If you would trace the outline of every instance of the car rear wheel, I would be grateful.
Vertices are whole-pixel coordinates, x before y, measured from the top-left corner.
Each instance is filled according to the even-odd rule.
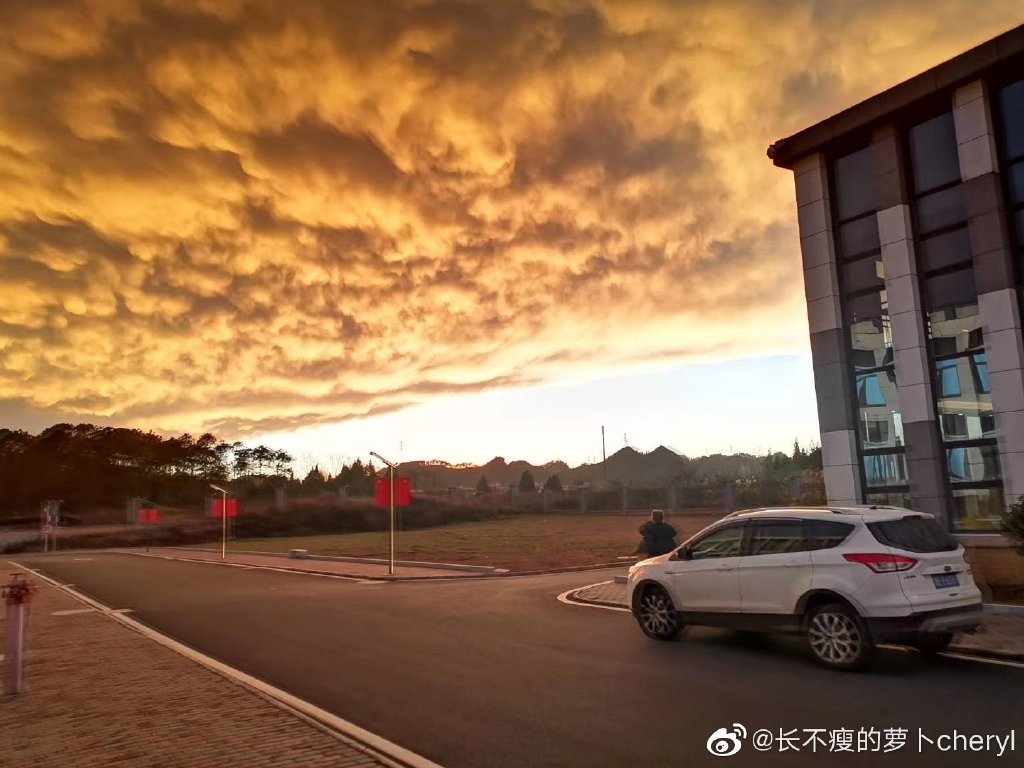
[[[938,633],[922,635],[915,639],[911,646],[916,649],[924,655],[933,656],[945,651],[950,645],[954,637],[953,633]]]
[[[671,599],[665,590],[656,586],[647,586],[639,597],[636,614],[638,622],[643,632],[650,637],[660,640],[671,640],[675,638],[681,633],[683,626]]]
[[[835,669],[850,670],[861,668],[871,660],[875,652],[875,645],[861,617],[851,607],[838,603],[816,606],[808,615],[806,633],[812,651],[820,662]]]

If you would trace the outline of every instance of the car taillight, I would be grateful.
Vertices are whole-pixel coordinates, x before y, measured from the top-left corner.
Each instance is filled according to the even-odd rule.
[[[884,573],[901,572],[911,569],[918,563],[917,559],[898,555],[875,553],[865,553],[863,554],[844,554],[844,558],[848,561],[863,564],[876,573]]]

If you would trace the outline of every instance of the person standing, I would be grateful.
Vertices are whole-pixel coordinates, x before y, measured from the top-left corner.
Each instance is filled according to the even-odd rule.
[[[650,557],[666,554],[677,547],[675,539],[677,532],[672,526],[664,522],[664,512],[660,509],[654,509],[649,520],[639,527],[639,531],[643,539],[638,549],[642,549]]]

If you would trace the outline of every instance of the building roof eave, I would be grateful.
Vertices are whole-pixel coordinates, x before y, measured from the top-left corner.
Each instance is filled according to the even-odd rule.
[[[930,69],[792,135],[774,142],[768,147],[767,155],[776,166],[791,169],[801,159],[817,151],[832,140],[856,130],[866,128],[886,116],[903,109],[938,92],[968,82],[1003,61],[1024,54],[1024,25],[1020,25]]]

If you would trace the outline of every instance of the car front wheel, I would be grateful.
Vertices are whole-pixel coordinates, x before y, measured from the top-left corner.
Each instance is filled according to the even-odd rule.
[[[639,624],[643,632],[650,637],[660,640],[671,640],[679,635],[683,627],[671,599],[665,590],[656,586],[647,586],[638,599],[636,615]]]
[[[835,603],[818,606],[811,611],[807,620],[806,632],[810,648],[820,662],[835,669],[850,670],[861,668],[871,660],[875,652],[874,643],[863,621],[856,611],[846,605]]]

